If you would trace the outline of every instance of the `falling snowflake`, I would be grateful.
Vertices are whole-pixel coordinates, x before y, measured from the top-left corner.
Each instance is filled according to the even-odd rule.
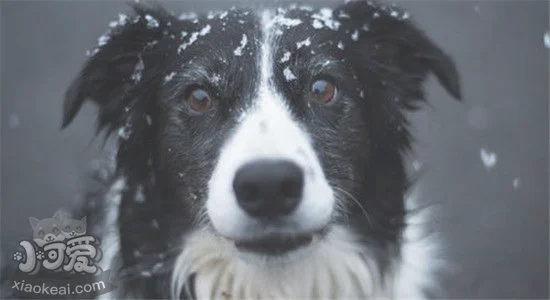
[[[479,4],[475,4],[473,9],[475,13],[479,15],[481,13],[480,8],[480,4],[478,3]]]
[[[497,154],[493,152],[489,152],[489,151],[483,148],[480,151],[480,156],[482,161],[484,165],[487,169],[491,169],[496,166],[497,160]]]
[[[13,113],[11,113],[8,117],[8,124],[9,128],[14,129],[16,129],[19,125],[19,118],[17,114]]]
[[[518,189],[519,188],[521,183],[520,178],[517,177],[513,179],[513,183],[512,184],[514,189]]]
[[[413,166],[414,171],[419,171],[421,169],[422,165],[422,163],[420,161],[416,160],[415,159],[412,163],[412,168]]]

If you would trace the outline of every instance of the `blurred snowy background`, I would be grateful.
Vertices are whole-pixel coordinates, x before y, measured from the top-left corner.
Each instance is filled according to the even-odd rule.
[[[549,147],[548,115],[550,38],[549,33],[549,1],[402,1],[396,3],[408,9],[419,25],[455,59],[462,76],[464,103],[454,102],[432,78],[427,87],[432,106],[410,116],[418,138],[415,157],[411,157],[411,167],[422,171],[418,188],[420,196],[428,202],[441,202],[442,213],[436,225],[447,241],[448,255],[457,265],[456,274],[443,282],[451,298],[548,298],[549,230]],[[41,218],[50,217],[57,209],[70,207],[75,201],[91,159],[97,156],[101,139],[93,140],[95,107],[88,104],[66,131],[59,131],[63,93],[86,59],[85,51],[96,45],[97,39],[119,12],[129,11],[125,1],[0,1],[1,73],[1,240],[4,253],[30,234],[29,215]],[[172,11],[221,9],[240,4],[255,5],[265,1],[210,1],[161,2]],[[308,3],[331,4],[341,1],[310,1]]]

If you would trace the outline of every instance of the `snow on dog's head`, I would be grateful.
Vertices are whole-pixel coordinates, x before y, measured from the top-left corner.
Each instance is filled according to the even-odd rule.
[[[135,17],[121,16],[100,39],[85,68],[69,90],[64,108],[64,126],[70,122],[86,98],[90,98],[100,105],[99,126],[120,135],[120,143],[117,158],[117,175],[126,178],[127,185],[120,209],[121,256],[127,268],[146,268],[146,263],[135,252],[169,255],[175,260],[171,274],[172,296],[179,297],[185,291],[203,297],[361,297],[369,294],[392,296],[381,291],[385,278],[396,272],[391,261],[398,258],[406,214],[404,195],[408,182],[402,155],[409,149],[411,141],[404,112],[418,107],[423,99],[423,81],[432,72],[453,97],[460,98],[458,75],[452,60],[411,22],[406,12],[368,2],[349,2],[335,9],[292,6],[284,9],[259,11],[233,9],[200,15],[186,14],[179,16],[137,5]]]

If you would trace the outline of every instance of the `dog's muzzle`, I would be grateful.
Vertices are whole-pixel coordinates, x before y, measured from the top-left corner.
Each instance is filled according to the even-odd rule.
[[[248,113],[224,145],[208,186],[209,193],[206,206],[212,227],[218,235],[231,242],[239,253],[282,254],[310,245],[327,226],[331,219],[334,205],[334,197],[309,137],[299,124],[293,120],[290,113],[283,104],[282,99],[266,99]]]

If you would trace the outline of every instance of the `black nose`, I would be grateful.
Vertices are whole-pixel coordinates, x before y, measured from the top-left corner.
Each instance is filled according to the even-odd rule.
[[[276,217],[290,214],[297,206],[302,196],[302,192],[304,183],[303,172],[299,166],[292,162],[284,160],[259,160],[243,165],[237,172],[233,182],[233,186],[239,205],[250,215],[254,217]]]

